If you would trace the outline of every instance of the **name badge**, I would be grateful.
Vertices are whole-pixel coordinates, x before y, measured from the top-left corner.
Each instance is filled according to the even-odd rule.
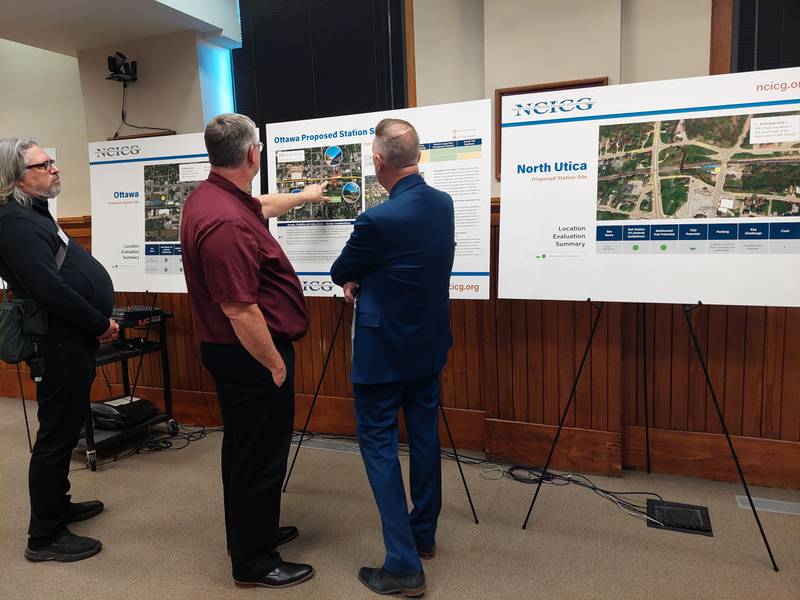
[[[59,225],[58,230],[58,234],[63,243],[68,246],[69,244],[69,238],[67,235]]]

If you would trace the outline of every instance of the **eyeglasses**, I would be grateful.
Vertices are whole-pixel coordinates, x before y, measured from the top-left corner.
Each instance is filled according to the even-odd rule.
[[[259,150],[259,151],[263,151],[264,144],[262,142],[258,142],[254,144],[253,145],[253,146],[257,146]]]
[[[26,169],[36,169],[44,171],[48,171],[52,170],[55,166],[55,160],[49,158],[49,160],[39,163],[26,166]]]

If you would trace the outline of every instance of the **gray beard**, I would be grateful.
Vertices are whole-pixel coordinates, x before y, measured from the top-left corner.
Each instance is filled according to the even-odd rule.
[[[42,196],[43,199],[50,199],[55,197],[59,194],[61,190],[61,186],[60,182],[52,185],[48,189]]]

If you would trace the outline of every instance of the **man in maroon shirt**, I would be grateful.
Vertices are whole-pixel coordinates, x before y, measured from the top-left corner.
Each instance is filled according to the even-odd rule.
[[[285,562],[275,548],[299,535],[296,527],[279,527],[281,486],[285,473],[294,415],[294,354],[292,342],[307,333],[308,319],[301,285],[288,259],[267,228],[265,219],[277,216],[302,203],[322,201],[326,184],[307,186],[302,193],[264,195],[254,199],[249,192],[252,179],[259,171],[262,145],[254,122],[241,114],[223,114],[212,119],[205,129],[205,142],[211,166],[210,176],[187,198],[181,221],[181,242],[184,270],[192,313],[201,342],[202,362],[214,378],[223,421],[222,470],[227,541],[232,563],[232,574],[237,586],[287,587],[309,579],[314,574],[311,565]]]

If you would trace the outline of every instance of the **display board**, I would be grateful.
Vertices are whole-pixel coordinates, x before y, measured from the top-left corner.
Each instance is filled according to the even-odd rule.
[[[664,303],[698,303],[800,307],[800,277],[796,276],[800,250],[800,68],[550,92],[506,97],[502,101],[502,178],[499,271],[499,296],[507,298],[626,301]]]
[[[92,253],[110,273],[116,291],[186,292],[179,236],[182,209],[188,196],[208,175],[210,169],[202,133],[184,135],[89,143],[92,213]],[[260,194],[260,178],[257,174],[252,183],[252,195]]]
[[[307,296],[342,296],[342,291],[330,281],[330,268],[351,234],[355,220],[361,212],[388,199],[388,193],[376,180],[370,149],[376,124],[385,117],[405,119],[414,125],[420,136],[421,151],[420,172],[428,184],[451,195],[454,201],[457,244],[450,289],[451,298],[489,299],[490,176],[491,124],[490,101],[480,101],[272,124],[266,126],[267,158],[270,192],[300,192],[306,185],[327,181],[329,201],[323,204],[305,204],[272,221],[270,226],[299,275]]]

